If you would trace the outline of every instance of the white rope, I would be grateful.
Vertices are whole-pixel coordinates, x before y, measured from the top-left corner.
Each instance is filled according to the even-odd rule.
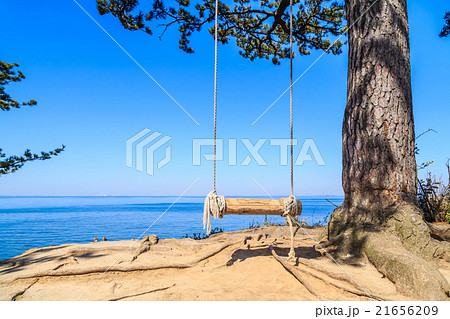
[[[288,256],[288,260],[290,261],[294,261],[295,259],[294,236],[293,226],[292,221],[294,216],[300,215],[301,211],[301,208],[298,202],[295,197],[296,196],[291,195],[291,196],[287,198],[283,198],[284,213],[283,216],[286,217],[286,220],[289,225],[291,242],[290,240],[290,251]]]
[[[214,143],[213,150],[213,190],[216,191],[216,133],[217,111],[217,81],[218,59],[218,39],[217,41],[218,33],[218,0],[216,0],[215,9],[215,34],[214,38],[215,42],[215,53],[214,76],[214,135],[213,139]]]
[[[296,196],[291,195],[291,196],[287,198],[283,198],[283,203],[284,207],[283,208],[285,213],[284,214],[285,216],[288,215],[292,217],[294,217],[301,214],[301,207],[295,197]]]
[[[290,239],[291,237],[290,246],[290,250],[288,256],[288,261],[295,261],[296,255],[295,257],[294,239],[294,234],[292,220],[292,218],[289,214],[288,216],[287,214],[286,219],[289,225],[290,231]]]
[[[294,194],[294,178],[293,173],[294,175],[293,164],[293,56],[292,41],[293,23],[292,4],[292,0],[290,0],[290,56],[290,137],[291,143],[290,147],[291,173],[290,179],[291,187],[291,196],[295,195]]]
[[[203,226],[204,230],[206,227],[206,235],[209,235],[211,231],[211,216],[215,218],[222,218],[224,213],[226,210],[226,202],[224,196],[217,195],[215,190],[212,190],[207,196],[204,203]]]
[[[226,208],[226,205],[224,196],[218,196],[216,192],[216,139],[217,117],[217,80],[218,58],[218,0],[216,0],[215,5],[215,32],[214,36],[215,50],[214,77],[214,113],[213,158],[213,189],[207,196],[205,200],[204,206],[203,225],[204,230],[206,226],[206,235],[209,235],[211,231],[211,215],[215,218],[222,218]]]

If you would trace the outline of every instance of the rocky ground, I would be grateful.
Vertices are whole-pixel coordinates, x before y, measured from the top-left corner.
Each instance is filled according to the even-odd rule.
[[[363,259],[355,260],[352,256],[332,257],[317,246],[317,241],[324,228],[306,229],[297,229],[295,237],[296,264],[286,262],[289,249],[289,229],[284,226],[272,226],[261,228],[216,234],[204,240],[182,239],[169,239],[159,240],[153,235],[142,240],[93,242],[88,244],[69,244],[29,250],[23,254],[0,263],[0,300],[214,300],[411,300],[411,298],[397,292],[394,284],[384,277],[369,263]],[[448,264],[439,264],[440,271],[449,281],[450,269]],[[270,248],[271,244],[274,248],[273,254]]]

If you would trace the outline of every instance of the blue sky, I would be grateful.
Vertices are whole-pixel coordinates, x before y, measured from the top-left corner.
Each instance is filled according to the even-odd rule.
[[[212,163],[203,161],[201,166],[192,166],[192,138],[211,138],[213,107],[213,74],[214,50],[212,37],[205,32],[194,36],[191,41],[197,53],[188,55],[178,49],[178,36],[175,29],[169,30],[161,40],[143,33],[126,31],[112,16],[98,16],[94,0],[77,1],[201,124],[197,125],[87,16],[72,0],[57,1],[1,1],[3,14],[0,24],[2,30],[1,61],[19,63],[27,78],[22,83],[9,85],[8,92],[18,100],[38,100],[38,106],[0,113],[1,134],[0,147],[8,154],[21,154],[27,147],[34,151],[49,150],[65,143],[68,149],[60,156],[48,161],[32,163],[15,173],[0,178],[0,195],[179,195],[198,177],[198,181],[186,195],[205,195],[212,187]],[[418,161],[434,160],[431,170],[438,175],[445,173],[445,162],[450,156],[450,101],[450,38],[440,39],[438,34],[443,24],[443,16],[450,8],[447,0],[424,1],[410,0],[409,11],[414,114],[417,134],[431,127],[438,132],[425,135],[418,142],[421,149]],[[294,87],[294,108],[295,134],[301,144],[307,138],[313,138],[326,164],[319,167],[313,160],[295,168],[295,194],[300,195],[341,195],[341,128],[346,99],[347,46],[341,56],[325,55]],[[277,66],[266,60],[250,61],[239,56],[237,46],[230,44],[219,48],[218,138],[248,138],[254,143],[260,138],[284,138],[289,136],[289,95],[282,97],[253,127],[252,122],[287,88],[289,79],[288,60]],[[231,166],[221,161],[217,167],[218,192],[228,195],[266,195],[252,178],[275,196],[287,195],[289,191],[289,167],[279,165],[279,150],[266,142],[261,153],[267,161],[268,166],[257,166],[253,160],[248,166]],[[171,136],[172,161],[152,177],[125,166],[125,141],[145,127]],[[297,57],[294,62],[294,77],[298,77],[322,52],[314,52],[309,57]],[[238,162],[242,161],[248,154],[240,143],[238,149]]]

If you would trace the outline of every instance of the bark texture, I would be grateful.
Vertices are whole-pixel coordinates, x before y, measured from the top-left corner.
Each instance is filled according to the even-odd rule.
[[[406,0],[377,1],[373,0],[346,0],[346,7],[349,30],[349,56],[347,104],[343,125],[343,187],[346,195],[345,204],[351,207],[359,207],[370,208],[372,212],[382,213],[385,208],[401,201],[415,201],[417,190],[417,176],[414,150],[415,140],[412,100],[410,66],[409,29],[407,15]],[[372,218],[381,216],[368,216],[368,222],[373,222]]]
[[[421,299],[449,299],[449,284],[437,269],[436,259],[449,260],[449,244],[444,241],[439,242],[432,238],[417,202],[417,170],[415,158],[415,136],[412,104],[409,31],[406,0],[346,0],[346,8],[349,31],[348,83],[347,102],[343,125],[343,188],[346,196],[343,205],[333,212],[328,227],[329,244],[338,243],[341,251],[355,255],[364,255],[403,292]]]

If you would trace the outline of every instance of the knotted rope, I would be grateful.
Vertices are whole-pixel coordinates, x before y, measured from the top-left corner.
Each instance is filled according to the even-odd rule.
[[[216,139],[217,117],[217,83],[218,49],[217,47],[218,43],[218,0],[215,0],[215,30],[214,34],[215,48],[214,78],[214,130],[213,141],[214,141],[213,148],[213,189],[207,196],[205,200],[204,206],[203,225],[204,230],[206,226],[206,235],[209,235],[211,231],[211,215],[215,218],[222,218],[226,208],[226,204],[224,196],[220,196],[216,194]]]
[[[226,209],[226,204],[225,197],[217,195],[215,190],[212,190],[207,196],[205,200],[204,207],[203,222],[204,230],[206,226],[206,234],[209,235],[211,231],[211,216],[215,218],[222,218],[224,213]]]
[[[291,195],[291,196],[287,198],[283,198],[283,206],[284,212],[283,216],[288,216],[294,217],[298,215],[301,211],[301,207],[295,197],[296,196]]]
[[[298,203],[298,202],[293,194],[291,196],[287,198],[283,198],[284,212],[283,216],[287,218],[286,219],[289,225],[291,238],[290,249],[288,257],[288,260],[293,261],[295,260],[294,237],[294,233],[293,229],[292,218],[293,218],[301,213],[301,208]]]
[[[284,199],[284,212],[283,216],[285,216],[290,228],[291,238],[291,245],[289,255],[289,260],[291,261],[295,260],[294,239],[294,235],[292,223],[292,218],[298,215],[299,210],[298,203],[294,195],[294,173],[293,150],[293,84],[293,49],[292,43],[293,23],[292,0],[290,0],[290,17],[289,24],[290,28],[289,32],[290,50],[290,143],[290,176],[291,196]]]

